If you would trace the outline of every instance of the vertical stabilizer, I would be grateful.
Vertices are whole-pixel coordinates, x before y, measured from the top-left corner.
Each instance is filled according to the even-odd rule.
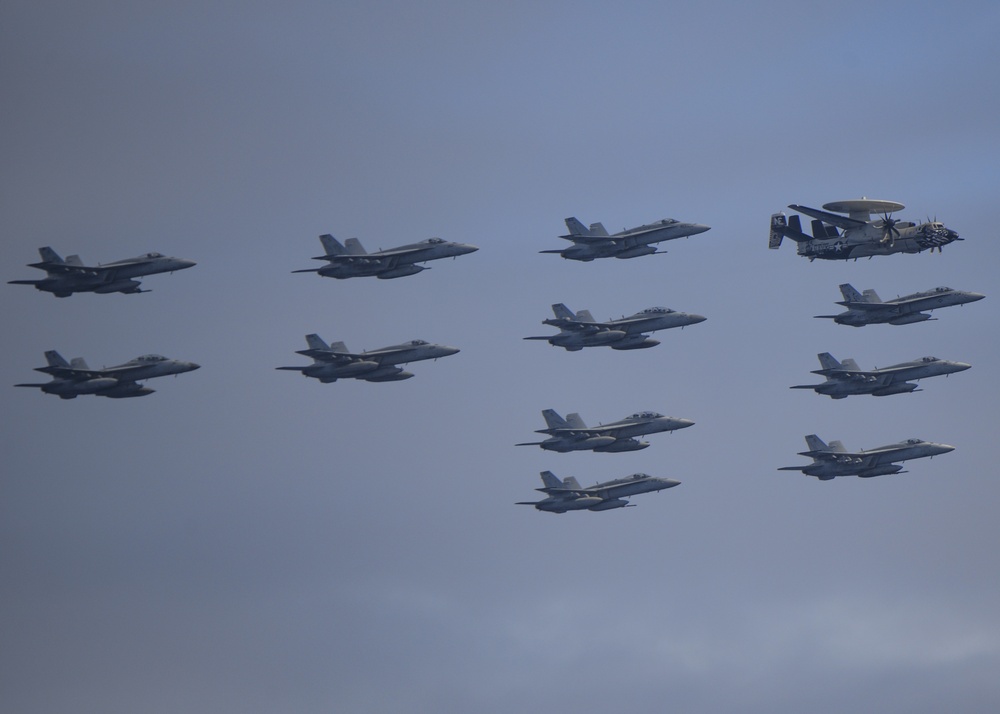
[[[575,490],[583,491],[583,487],[579,483],[575,477],[571,476],[567,477],[563,480],[563,487]]]
[[[829,353],[825,352],[817,355],[820,363],[823,370],[834,370],[842,368],[842,364]]]
[[[330,342],[329,349],[331,352],[345,354],[349,353],[348,349],[343,341]]]
[[[849,283],[847,284],[841,284],[839,287],[845,302],[866,302],[866,299]]]
[[[566,420],[561,417],[558,413],[551,409],[542,410],[542,414],[548,428],[553,429],[567,428],[569,426]]]
[[[832,440],[828,446],[828,450],[832,452],[845,452],[846,449],[841,441],[837,440]]]
[[[330,349],[329,345],[317,334],[313,333],[305,336],[309,349],[316,350],[322,350],[326,351]]]
[[[558,489],[563,488],[563,482],[550,471],[542,471],[540,474],[542,480],[545,488],[550,489]]]
[[[877,294],[874,289],[866,289],[863,293],[863,301],[873,303],[881,303],[881,300]]]
[[[85,371],[89,371],[90,369],[84,358],[80,357],[71,358],[70,365],[73,369]]]
[[[562,303],[558,303],[551,306],[553,312],[556,318],[574,320],[576,319],[576,315]]]
[[[55,350],[45,351],[44,355],[50,367],[56,367],[69,368],[70,364]]]
[[[65,262],[68,265],[79,267],[83,267],[83,263],[79,255],[75,254],[66,257]]]
[[[841,362],[841,369],[849,371],[853,371],[858,372],[862,371],[859,366],[853,358],[847,358]]]
[[[579,429],[584,429],[588,428],[578,413],[572,413],[567,415],[566,420],[570,428]]]
[[[49,246],[38,248],[38,251],[43,262],[60,264],[64,263],[63,259]]]
[[[590,231],[575,217],[570,217],[565,219],[565,223],[571,235],[576,236],[590,236]]]
[[[609,237],[609,235],[602,223],[598,222],[591,224],[589,233],[594,236]]]
[[[331,234],[325,234],[319,236],[320,241],[327,256],[335,256],[344,254],[346,251],[344,246]]]
[[[357,238],[350,238],[345,241],[345,248],[348,255],[367,255],[367,253]]]
[[[592,315],[589,310],[579,310],[577,313],[577,319],[583,322],[588,322],[592,323],[596,321]]]
[[[805,440],[810,451],[826,451],[830,449],[827,444],[815,434],[805,436]]]

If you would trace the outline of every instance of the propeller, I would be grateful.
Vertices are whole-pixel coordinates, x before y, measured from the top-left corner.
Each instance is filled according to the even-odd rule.
[[[883,213],[882,226],[883,234],[880,242],[883,244],[887,243],[893,246],[895,238],[900,236],[900,231],[894,227],[898,220],[893,218],[887,213]]]

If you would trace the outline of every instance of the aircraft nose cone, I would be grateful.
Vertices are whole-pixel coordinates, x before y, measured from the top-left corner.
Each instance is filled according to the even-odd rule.
[[[440,348],[442,356],[448,356],[456,354],[460,352],[460,349],[448,346],[444,346]]]
[[[200,365],[196,363],[190,362],[185,362],[185,371],[192,371],[200,369]]]
[[[967,363],[959,362],[953,362],[952,364],[956,367],[956,371],[963,371],[969,369],[972,365]]]
[[[177,259],[178,270],[193,267],[197,264],[195,261],[184,259]]]
[[[690,314],[690,319],[692,320],[692,324],[702,323],[708,319],[706,317],[698,314]]]
[[[681,482],[677,480],[667,478],[663,480],[664,488],[671,488],[681,484]]]
[[[674,421],[677,425],[676,428],[679,429],[686,428],[694,425],[695,423],[694,421],[689,419],[683,418],[674,419]]]
[[[974,293],[968,293],[969,297],[971,298],[969,302],[977,301],[982,299],[986,296],[984,294]]]
[[[710,226],[705,225],[701,224],[693,224],[693,231],[692,235],[699,234],[710,230]]]
[[[480,249],[476,246],[468,244],[460,244],[461,254],[466,254],[475,252]]]

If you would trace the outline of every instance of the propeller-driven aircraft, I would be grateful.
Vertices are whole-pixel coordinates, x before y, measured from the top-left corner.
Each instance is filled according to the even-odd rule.
[[[620,452],[641,450],[649,446],[648,442],[640,441],[634,437],[666,431],[672,431],[692,426],[694,422],[688,419],[670,417],[654,412],[640,412],[615,422],[588,428],[578,413],[568,414],[565,419],[553,410],[547,409],[542,412],[547,425],[546,429],[536,430],[536,433],[548,434],[550,438],[540,442],[521,443],[516,445],[536,445],[544,449],[562,453],[581,450],[591,450],[597,452]]]
[[[917,253],[928,249],[941,251],[943,246],[957,240],[962,240],[957,233],[936,220],[932,220],[919,224],[892,218],[890,213],[906,208],[898,202],[862,198],[824,204],[823,210],[792,204],[790,208],[813,218],[811,235],[804,233],[797,214],[787,218],[783,212],[771,215],[769,248],[778,249],[784,236],[796,241],[798,254],[809,259],[852,259],[897,253]],[[882,214],[878,219],[872,220],[872,214]]]
[[[310,334],[305,336],[309,348],[296,353],[313,358],[313,364],[305,366],[288,366],[275,368],[279,370],[297,371],[308,377],[315,378],[324,383],[329,383],[345,378],[354,378],[372,382],[401,381],[415,376],[396,365],[417,361],[440,358],[458,353],[460,349],[441,345],[431,344],[423,340],[415,340],[374,350],[357,353],[350,352],[342,341],[328,345],[316,334]]]
[[[544,486],[535,490],[546,494],[546,498],[540,501],[530,502],[517,502],[517,505],[533,505],[537,510],[558,513],[563,513],[573,510],[603,511],[632,506],[625,497],[643,493],[654,492],[680,485],[680,481],[670,479],[653,477],[643,473],[637,473],[630,476],[596,484],[585,488],[572,476],[561,480],[549,471],[542,471],[541,476]]]
[[[78,357],[68,362],[55,350],[44,352],[48,365],[34,370],[51,375],[53,379],[45,383],[18,384],[14,386],[40,388],[44,393],[56,395],[63,399],[71,399],[88,394],[113,398],[123,398],[143,396],[153,393],[153,389],[139,385],[137,381],[158,377],[178,374],[198,369],[198,364],[152,354],[140,356],[121,365],[99,369],[91,369],[82,358]]]
[[[798,453],[799,455],[811,457],[814,462],[805,466],[791,466],[778,468],[780,470],[799,471],[822,480],[830,480],[836,477],[855,475],[864,478],[890,474],[903,473],[902,466],[892,462],[929,457],[953,451],[955,447],[945,444],[924,441],[915,438],[865,451],[855,452],[848,452],[840,441],[831,441],[829,446],[813,433],[804,437],[810,450]]]
[[[920,391],[917,384],[907,381],[964,371],[972,366],[966,363],[944,360],[930,356],[870,371],[861,370],[853,359],[837,360],[829,353],[820,353],[818,357],[822,368],[811,372],[826,377],[826,382],[814,385],[795,385],[791,389],[810,389],[834,399],[842,399],[852,395],[864,395],[883,396]]]
[[[32,285],[38,290],[53,293],[56,297],[65,298],[76,292],[91,292],[100,294],[115,293],[133,293],[150,292],[140,288],[140,281],[133,278],[185,269],[197,265],[193,261],[165,256],[155,252],[136,257],[94,266],[85,266],[78,255],[67,256],[65,260],[50,247],[38,248],[42,261],[27,265],[46,271],[46,277],[42,279],[8,281],[12,284]]]
[[[294,273],[315,272],[322,276],[340,279],[373,276],[382,279],[391,279],[415,274],[429,268],[417,264],[423,262],[468,254],[479,250],[476,246],[446,241],[437,237],[391,249],[367,253],[357,238],[347,239],[343,245],[331,235],[326,234],[319,237],[325,251],[324,255],[312,259],[328,261],[329,265],[319,268],[295,270]]]
[[[608,346],[616,350],[628,350],[649,348],[658,345],[659,341],[651,339],[644,333],[684,326],[703,322],[706,318],[700,315],[686,313],[662,307],[651,307],[629,316],[602,322],[596,321],[587,309],[574,313],[560,302],[551,306],[556,318],[543,319],[543,324],[559,327],[560,331],[557,335],[524,337],[525,340],[546,340],[552,345],[562,347],[569,351],[580,351],[583,347],[598,346]]]
[[[607,258],[611,257],[625,259],[665,252],[658,250],[653,244],[669,240],[695,235],[710,230],[709,226],[693,223],[686,223],[669,218],[610,235],[601,223],[593,223],[588,230],[575,216],[564,219],[569,233],[559,237],[573,242],[571,247],[562,249],[544,250],[539,252],[557,254],[567,259],[588,262],[598,258]]]
[[[849,284],[843,284],[839,286],[844,299],[836,303],[846,307],[848,311],[835,315],[821,315],[816,318],[832,319],[839,324],[861,327],[869,324],[882,323],[901,325],[936,319],[923,312],[954,305],[959,305],[980,300],[986,296],[978,293],[955,290],[948,287],[939,287],[929,290],[908,295],[883,302],[872,288],[860,293]]]

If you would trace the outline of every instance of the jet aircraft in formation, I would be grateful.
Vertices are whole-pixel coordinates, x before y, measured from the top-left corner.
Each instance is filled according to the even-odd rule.
[[[347,239],[343,245],[330,234],[320,235],[325,254],[312,259],[327,261],[328,265],[318,268],[295,270],[294,273],[315,272],[324,277],[343,279],[358,277],[374,276],[380,279],[390,279],[411,275],[426,270],[427,266],[416,265],[427,261],[459,256],[477,251],[476,246],[446,241],[437,237],[391,249],[367,253],[357,238]]]
[[[583,347],[608,346],[616,350],[644,349],[658,345],[659,341],[651,339],[644,333],[684,326],[703,322],[706,318],[700,315],[681,312],[662,307],[651,307],[627,317],[600,322],[595,320],[588,310],[580,310],[575,314],[560,302],[551,306],[556,318],[543,320],[543,324],[559,327],[560,331],[557,335],[524,337],[525,340],[546,340],[552,345],[562,347],[569,351],[580,351]]]
[[[374,350],[357,353],[350,352],[342,341],[328,345],[316,334],[310,334],[305,336],[309,348],[296,353],[313,358],[313,364],[305,366],[287,366],[275,368],[279,370],[297,371],[308,377],[315,378],[324,383],[329,383],[345,378],[353,378],[371,382],[401,381],[415,376],[396,365],[417,361],[440,358],[458,353],[460,349],[441,345],[431,344],[423,340],[415,340]]]
[[[640,412],[615,422],[588,428],[578,413],[568,414],[565,419],[552,409],[545,409],[542,413],[547,425],[546,429],[536,430],[536,433],[548,434],[550,438],[540,442],[521,443],[516,445],[537,445],[543,449],[563,453],[588,449],[597,452],[620,452],[641,450],[649,446],[648,442],[640,441],[634,437],[666,431],[672,431],[692,426],[694,422],[688,419],[670,417],[654,412]]]
[[[45,383],[18,384],[14,386],[40,388],[44,393],[56,395],[63,399],[73,399],[80,395],[90,394],[112,398],[123,398],[144,396],[152,393],[156,390],[137,384],[139,380],[178,374],[198,369],[198,364],[152,354],[140,356],[121,365],[99,369],[91,369],[82,358],[78,357],[68,362],[55,350],[44,352],[48,366],[34,369],[52,376],[52,380]]]
[[[658,491],[680,485],[680,481],[663,478],[656,478],[643,473],[637,473],[630,476],[596,484],[585,488],[572,476],[561,480],[549,471],[542,471],[541,476],[544,486],[535,490],[545,493],[547,497],[541,501],[529,502],[517,502],[517,505],[532,505],[538,510],[559,513],[575,510],[603,511],[631,506],[626,497],[642,493]]]
[[[844,299],[836,303],[848,308],[848,311],[835,315],[823,315],[814,317],[825,319],[832,319],[839,324],[860,327],[870,324],[883,323],[898,325],[914,323],[934,319],[923,311],[978,301],[986,296],[978,293],[955,290],[948,287],[938,287],[931,290],[919,292],[883,302],[872,288],[860,293],[848,283],[839,286]]]
[[[945,444],[924,441],[915,438],[865,451],[855,452],[848,452],[840,441],[831,441],[829,446],[813,433],[804,437],[810,450],[798,453],[799,455],[812,457],[813,463],[803,466],[780,467],[778,470],[799,471],[822,480],[830,480],[836,477],[855,475],[864,478],[900,473],[903,467],[892,462],[929,457],[953,451],[955,447]]]
[[[812,235],[804,233],[798,215],[786,219],[784,212],[771,215],[769,248],[778,249],[784,236],[796,241],[798,254],[809,259],[852,259],[897,253],[917,253],[927,249],[940,251],[944,245],[960,239],[957,233],[935,220],[919,224],[893,219],[889,213],[904,209],[904,205],[896,202],[863,198],[824,204],[823,210],[792,204],[789,208],[812,217]],[[872,221],[871,214],[882,214],[881,218]]]
[[[827,395],[834,399],[842,399],[852,395],[862,395],[885,396],[918,391],[918,385],[909,381],[963,371],[972,367],[967,363],[944,360],[930,356],[870,371],[862,370],[853,359],[837,360],[829,353],[817,354],[822,368],[811,372],[827,377],[824,383],[813,385],[794,385],[791,389],[813,389],[817,394]]]
[[[160,273],[171,272],[192,267],[197,264],[193,261],[170,257],[155,252],[136,257],[94,266],[85,266],[78,255],[69,255],[65,260],[50,247],[41,247],[39,251],[42,261],[27,265],[46,271],[46,277],[41,279],[8,281],[12,284],[32,285],[38,290],[53,293],[56,297],[65,298],[76,292],[91,292],[100,294],[115,293],[134,293],[149,292],[140,288],[140,282],[134,278]]]
[[[686,223],[669,218],[610,235],[601,223],[593,223],[588,230],[575,216],[564,219],[570,234],[559,237],[573,242],[570,247],[562,249],[544,250],[539,252],[558,254],[567,259],[588,262],[598,258],[613,258],[625,259],[658,253],[655,243],[694,235],[710,230],[709,226],[693,223]]]

